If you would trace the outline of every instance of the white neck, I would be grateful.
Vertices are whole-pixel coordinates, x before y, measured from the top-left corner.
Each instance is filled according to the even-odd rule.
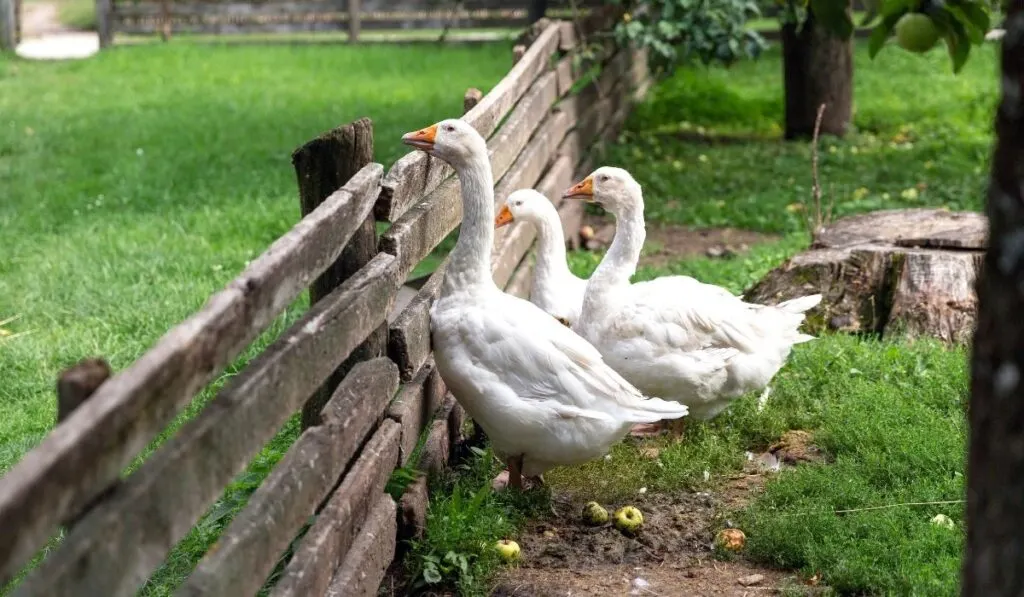
[[[533,222],[538,231],[538,247],[536,255],[535,279],[537,286],[548,288],[562,285],[574,277],[567,264],[565,243],[562,226],[556,210],[545,210],[539,214],[538,221]]]
[[[643,214],[643,204],[642,201],[626,208],[616,215],[616,230],[612,244],[599,265],[589,280],[585,296],[583,309],[586,311],[596,306],[601,297],[608,296],[608,291],[620,286],[628,286],[637,266],[646,235]]]
[[[494,209],[493,176],[488,156],[484,154],[472,158],[466,164],[455,167],[461,186],[463,216],[457,243],[451,254],[442,289],[442,295],[481,286],[494,285],[490,267],[490,262],[494,233]]]

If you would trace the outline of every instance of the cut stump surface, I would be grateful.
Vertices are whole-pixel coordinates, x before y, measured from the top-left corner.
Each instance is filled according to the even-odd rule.
[[[982,213],[955,212],[939,209],[910,209],[881,211],[840,219],[822,231],[809,250],[795,256],[769,274],[746,293],[745,300],[769,305],[815,292],[823,293],[823,303],[808,313],[806,328],[811,334],[828,330],[917,337],[934,337],[948,343],[967,344],[973,334],[977,310],[975,283],[987,244],[988,224]]]

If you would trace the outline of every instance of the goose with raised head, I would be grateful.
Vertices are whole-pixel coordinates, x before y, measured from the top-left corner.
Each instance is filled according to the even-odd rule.
[[[800,297],[774,306],[750,304],[722,288],[681,276],[666,276],[648,283],[630,284],[645,240],[644,206],[641,187],[625,169],[603,166],[563,193],[565,198],[577,198],[599,203],[616,218],[616,229],[612,244],[588,282],[579,319],[573,329],[596,346],[609,365],[647,395],[678,401],[690,407],[690,416],[706,421],[718,415],[736,398],[750,391],[763,390],[788,358],[794,344],[815,339],[799,331],[805,312],[820,303],[821,294]]]
[[[500,228],[516,221],[528,222],[536,228],[538,235],[535,265],[531,282],[530,301],[537,305],[563,323],[570,326],[578,321],[588,280],[573,274],[568,265],[560,216],[551,201],[538,191],[531,189],[521,189],[512,193],[502,205],[495,219],[495,229]],[[657,292],[665,284],[666,277],[640,282],[634,285]],[[686,276],[673,276],[670,284],[673,290],[682,282],[700,283],[693,278]]]
[[[501,291],[494,283],[489,265],[494,233],[494,211],[493,178],[485,141],[467,122],[451,119],[402,136],[403,142],[450,163],[460,179],[463,216],[458,239],[449,259],[439,296],[431,308],[431,334],[435,363],[448,388],[473,420],[486,431],[496,455],[508,464],[509,484],[521,489],[523,475],[534,479],[555,466],[580,464],[602,456],[636,424],[681,417],[689,410],[679,403],[646,397],[605,363],[595,347],[535,305]]]
[[[575,323],[579,316],[587,281],[573,274],[568,267],[563,231],[560,217],[553,203],[541,193],[532,189],[520,189],[510,194],[499,210],[495,220],[495,229],[500,228],[514,221],[527,221],[536,228],[538,236],[535,262],[531,286],[530,301],[569,327]]]

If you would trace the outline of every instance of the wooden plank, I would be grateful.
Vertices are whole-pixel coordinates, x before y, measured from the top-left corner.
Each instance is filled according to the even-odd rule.
[[[610,30],[615,23],[625,11],[625,7],[618,5],[606,5],[592,10],[584,17],[575,21],[567,21],[560,23],[560,33],[559,48],[564,51],[569,51],[580,45],[596,34]]]
[[[306,143],[294,151],[291,158],[296,174],[299,191],[301,211],[303,217],[311,213],[372,160],[374,150],[373,125],[369,118],[361,118],[350,123],[333,129]],[[365,234],[355,234],[336,261],[319,276],[310,287],[310,303],[314,304],[335,289],[338,285],[363,266],[377,253],[374,221],[369,219],[370,238],[365,238]],[[367,225],[365,221],[356,232],[364,232]]]
[[[373,160],[373,126],[370,118],[362,118],[323,134],[293,151],[292,160],[298,182],[301,210],[303,217],[311,213],[336,190]],[[377,253],[376,225],[372,214],[367,214],[362,224],[349,240],[337,260],[313,282],[309,290],[310,304],[314,304],[371,260]],[[302,421],[303,429],[317,424],[321,409],[348,370],[334,372],[303,406]],[[362,352],[374,353],[376,346],[367,346]],[[371,345],[378,339],[370,338]]]
[[[112,0],[96,0],[96,28],[99,40],[99,46],[101,50],[112,45],[115,31],[115,26],[114,19],[112,14],[114,9]]]
[[[426,476],[421,475],[407,487],[400,498],[398,506],[399,513],[398,538],[401,542],[422,537],[425,527],[429,501],[428,480]]]
[[[133,595],[162,561],[165,555],[190,529],[230,482],[327,376],[367,335],[382,323],[399,284],[393,257],[381,254],[308,312],[229,383],[198,416],[190,421],[114,491],[110,497],[87,514],[60,546],[27,580],[16,595],[103,595],[111,597]]]
[[[523,188],[532,188],[556,154],[558,148],[572,124],[565,112],[553,112],[538,129],[537,133],[509,171],[499,184],[495,192],[498,202],[503,201],[512,191]],[[495,282],[499,287],[504,286],[512,272],[533,241],[536,235],[535,227],[519,223],[506,228],[504,233],[498,233],[496,242],[497,247],[492,254],[491,265]]]
[[[532,288],[532,275],[534,266],[534,262],[528,255],[519,265],[514,273],[510,278],[508,283],[504,289],[506,293],[516,296],[525,300],[529,300],[529,296]]]
[[[418,374],[408,383],[404,385],[387,411],[387,417],[401,424],[401,465],[406,465],[417,445],[421,433],[433,418],[435,413],[444,400],[445,396],[444,384],[431,359],[423,366]]]
[[[59,424],[68,418],[72,412],[92,396],[101,385],[110,377],[112,372],[108,363],[103,358],[91,358],[82,360],[61,372],[57,382],[57,423]],[[104,499],[109,492],[117,484],[116,480],[112,485],[98,495],[92,502],[85,504],[81,510],[72,512],[62,524],[69,528],[75,525],[83,512],[88,510],[96,501]]]
[[[473,126],[486,138],[492,134],[502,119],[528,90],[532,82],[549,67],[549,59],[557,47],[559,32],[558,26],[550,26],[538,39],[524,56],[496,86],[462,118]],[[375,211],[377,219],[394,222],[419,200],[433,191],[454,172],[444,162],[419,151],[414,151],[397,161],[385,177]]]
[[[533,138],[551,136],[542,123],[552,123],[548,115],[557,95],[557,76],[552,72],[541,77],[534,88],[513,111],[499,133],[488,144],[495,180],[505,177],[496,192],[508,192],[508,186],[525,180],[524,187],[537,179],[526,181],[535,172],[518,172],[519,167],[543,168],[543,163],[536,162],[537,157],[533,152],[525,162],[523,157],[534,143],[529,136],[540,129]],[[403,272],[411,271],[449,233],[455,228],[461,217],[461,199],[458,179],[454,176],[443,183],[422,201],[411,208],[382,235],[380,242],[381,250],[395,255],[399,258]]]
[[[0,51],[7,52],[14,52],[18,43],[17,36],[18,20],[14,0],[0,0]]]
[[[141,358],[106,383],[0,480],[0,526],[13,540],[0,542],[0,585],[6,582],[53,535],[59,522],[80,509],[111,484],[138,453],[161,431],[200,389],[224,369],[318,275],[338,257],[344,244],[368,215],[383,171],[378,163],[366,167],[307,218],[302,219],[221,291],[211,297],[200,311],[169,331]]]
[[[110,377],[112,372],[108,363],[103,358],[90,358],[82,360],[61,372],[57,382],[57,422],[59,423],[67,419],[71,414],[75,410],[95,393],[98,388]]]
[[[450,395],[446,398],[443,392],[439,397],[445,401],[430,424],[429,430],[417,465],[418,469],[430,475],[436,475],[443,471],[447,466],[451,452],[451,438],[449,428],[449,416],[456,402]]]
[[[469,88],[465,93],[463,99],[463,106],[464,114],[469,112],[473,107],[481,101],[483,94],[481,90],[474,88]]]
[[[370,506],[370,497],[381,494],[398,462],[401,425],[386,418],[361,452],[358,459],[348,472],[340,485],[317,516],[316,520],[296,547],[293,556],[271,593],[271,597],[304,597],[324,594],[339,562],[349,551]]]
[[[336,390],[324,409],[324,423],[306,430],[252,496],[244,510],[238,514],[177,593],[182,596],[256,594],[298,531],[332,489],[357,451],[382,418],[385,408],[399,387],[398,368],[386,357],[357,364]]]
[[[565,56],[556,63],[555,70],[557,78],[558,96],[562,97],[568,94],[579,78],[582,73],[577,62],[577,57],[574,53]]]
[[[378,588],[395,554],[397,531],[396,504],[388,494],[380,494],[370,512],[359,535],[347,556],[337,571],[326,593],[327,597],[377,597]]]
[[[360,0],[347,0],[348,12],[348,43],[358,43],[360,35],[361,23],[360,12],[361,14],[360,4]]]
[[[439,295],[447,263],[447,257],[406,307],[389,327],[388,348],[388,355],[399,367],[403,382],[410,380],[427,360],[431,350],[431,343],[429,325],[429,311],[434,301]]]
[[[562,201],[561,194],[576,181],[575,174],[575,160],[566,155],[559,153],[542,180],[535,186],[536,190],[544,195],[556,205],[563,228],[563,234],[566,242],[578,244],[578,237],[584,211],[584,201]],[[576,248],[575,244],[570,248]]]
[[[541,75],[509,115],[508,119],[499,130],[496,136],[489,145],[489,157],[494,175],[496,179],[506,172],[525,146],[534,132],[547,115],[558,98],[558,74],[552,71]]]

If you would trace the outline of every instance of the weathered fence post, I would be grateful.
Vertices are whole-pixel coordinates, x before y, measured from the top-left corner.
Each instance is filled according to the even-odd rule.
[[[110,46],[113,39],[113,27],[112,16],[113,7],[112,0],[96,0],[96,25],[99,41],[99,47],[102,49]]]
[[[15,51],[17,44],[17,12],[15,8],[15,0],[0,0],[0,51]]]
[[[59,424],[65,420],[82,404],[92,396],[95,392],[111,375],[111,370],[107,362],[101,358],[87,358],[62,371],[58,378],[57,385],[57,423]],[[67,528],[73,527],[90,508],[92,504],[102,499],[117,484],[115,483],[102,492],[88,504],[66,518],[63,525]]]
[[[315,210],[323,201],[342,186],[356,173],[373,159],[373,137],[372,120],[363,118],[324,134],[294,151],[292,158],[299,184],[301,207],[303,217]],[[338,259],[309,288],[311,305],[329,294],[351,275],[367,263],[377,252],[377,241],[375,221],[371,213],[350,240]],[[310,399],[303,408],[302,421],[305,428],[319,423],[321,410],[340,380],[354,364],[381,355],[385,348],[387,335],[387,323],[376,331],[354,352]]]
[[[348,43],[358,43],[360,34],[361,22],[360,16],[361,8],[361,4],[360,0],[348,0]]]

